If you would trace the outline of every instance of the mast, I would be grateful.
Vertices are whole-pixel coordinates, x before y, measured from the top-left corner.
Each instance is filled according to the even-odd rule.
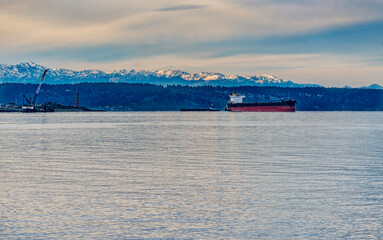
[[[75,107],[78,108],[79,106],[79,92],[77,92],[77,95],[75,103]]]

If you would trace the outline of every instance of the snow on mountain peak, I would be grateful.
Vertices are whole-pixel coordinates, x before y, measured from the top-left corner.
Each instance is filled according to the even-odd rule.
[[[155,74],[159,77],[164,77],[168,78],[175,77],[187,78],[190,74],[189,74],[186,72],[179,70],[173,70],[170,69],[166,70],[159,70],[155,71]]]
[[[192,80],[197,81],[202,80],[207,82],[212,81],[220,80],[237,81],[250,80],[254,82],[260,83],[270,83],[268,84],[276,83],[274,84],[281,83],[285,83],[286,81],[271,75],[229,75],[231,74],[226,75],[219,73],[202,72],[194,74],[191,74],[183,71],[177,70],[173,70],[167,69],[169,70],[158,70],[154,72],[156,76],[161,77],[169,78],[176,77],[180,77],[184,80],[188,80],[188,81]]]
[[[165,70],[149,71],[143,70],[137,71],[133,70],[116,70],[112,72],[105,72],[98,70],[88,70],[76,71],[68,69],[59,69],[51,68],[46,77],[46,82],[52,84],[52,83],[69,84],[84,82],[119,82],[134,83],[167,84],[176,84],[200,86],[206,85],[221,86],[278,86],[291,87],[308,86],[294,83],[290,81],[286,81],[271,75],[238,75],[206,72],[194,73],[190,73],[180,70],[173,70],[169,69]],[[32,62],[25,62],[14,65],[0,64],[0,82],[20,82],[25,83],[27,82],[34,83],[40,79],[45,67]]]

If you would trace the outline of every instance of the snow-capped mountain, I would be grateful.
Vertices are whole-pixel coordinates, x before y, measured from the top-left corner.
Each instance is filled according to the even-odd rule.
[[[231,86],[248,85],[256,86],[260,85],[265,86],[272,86],[295,87],[301,87],[304,85],[294,83],[290,81],[285,81],[274,76],[268,75],[225,75],[221,73],[215,73],[203,72],[196,74],[191,74],[183,71],[177,70],[160,70],[154,72],[155,76],[159,77],[172,78],[177,77],[190,82],[197,81],[201,85]],[[314,86],[319,86],[318,84]]]
[[[310,84],[299,84],[283,80],[274,76],[266,75],[226,75],[219,73],[214,73],[204,72],[193,74],[178,70],[139,71],[131,70],[121,70],[108,73],[98,70],[89,70],[77,71],[66,69],[50,69],[46,75],[45,82],[51,84],[71,84],[85,82],[104,82],[127,83],[146,83],[166,85],[173,84],[196,86],[203,86],[207,85],[218,86],[267,86],[290,87],[304,87],[308,86],[315,87],[321,87],[320,85]],[[26,62],[14,65],[0,64],[0,83],[37,83],[40,79],[45,67],[31,62]]]

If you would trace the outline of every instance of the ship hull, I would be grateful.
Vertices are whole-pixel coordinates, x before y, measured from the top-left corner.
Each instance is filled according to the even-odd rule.
[[[23,105],[22,108],[22,112],[36,112],[36,108],[32,105]]]
[[[294,100],[286,100],[288,101],[276,102],[272,102],[266,103],[268,102],[252,103],[228,103],[226,109],[227,111],[238,112],[295,112],[295,107],[296,101]]]
[[[45,107],[36,108],[35,106],[29,105],[24,105],[23,104],[21,112],[22,111],[23,112],[29,113],[42,112],[54,112],[54,109]]]

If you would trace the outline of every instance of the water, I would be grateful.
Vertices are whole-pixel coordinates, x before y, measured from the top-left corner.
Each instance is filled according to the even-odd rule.
[[[0,238],[11,239],[176,239],[383,239],[383,112],[311,112],[277,113],[183,112],[141,112],[107,113],[89,113],[40,113],[32,114],[4,113],[0,115]]]

